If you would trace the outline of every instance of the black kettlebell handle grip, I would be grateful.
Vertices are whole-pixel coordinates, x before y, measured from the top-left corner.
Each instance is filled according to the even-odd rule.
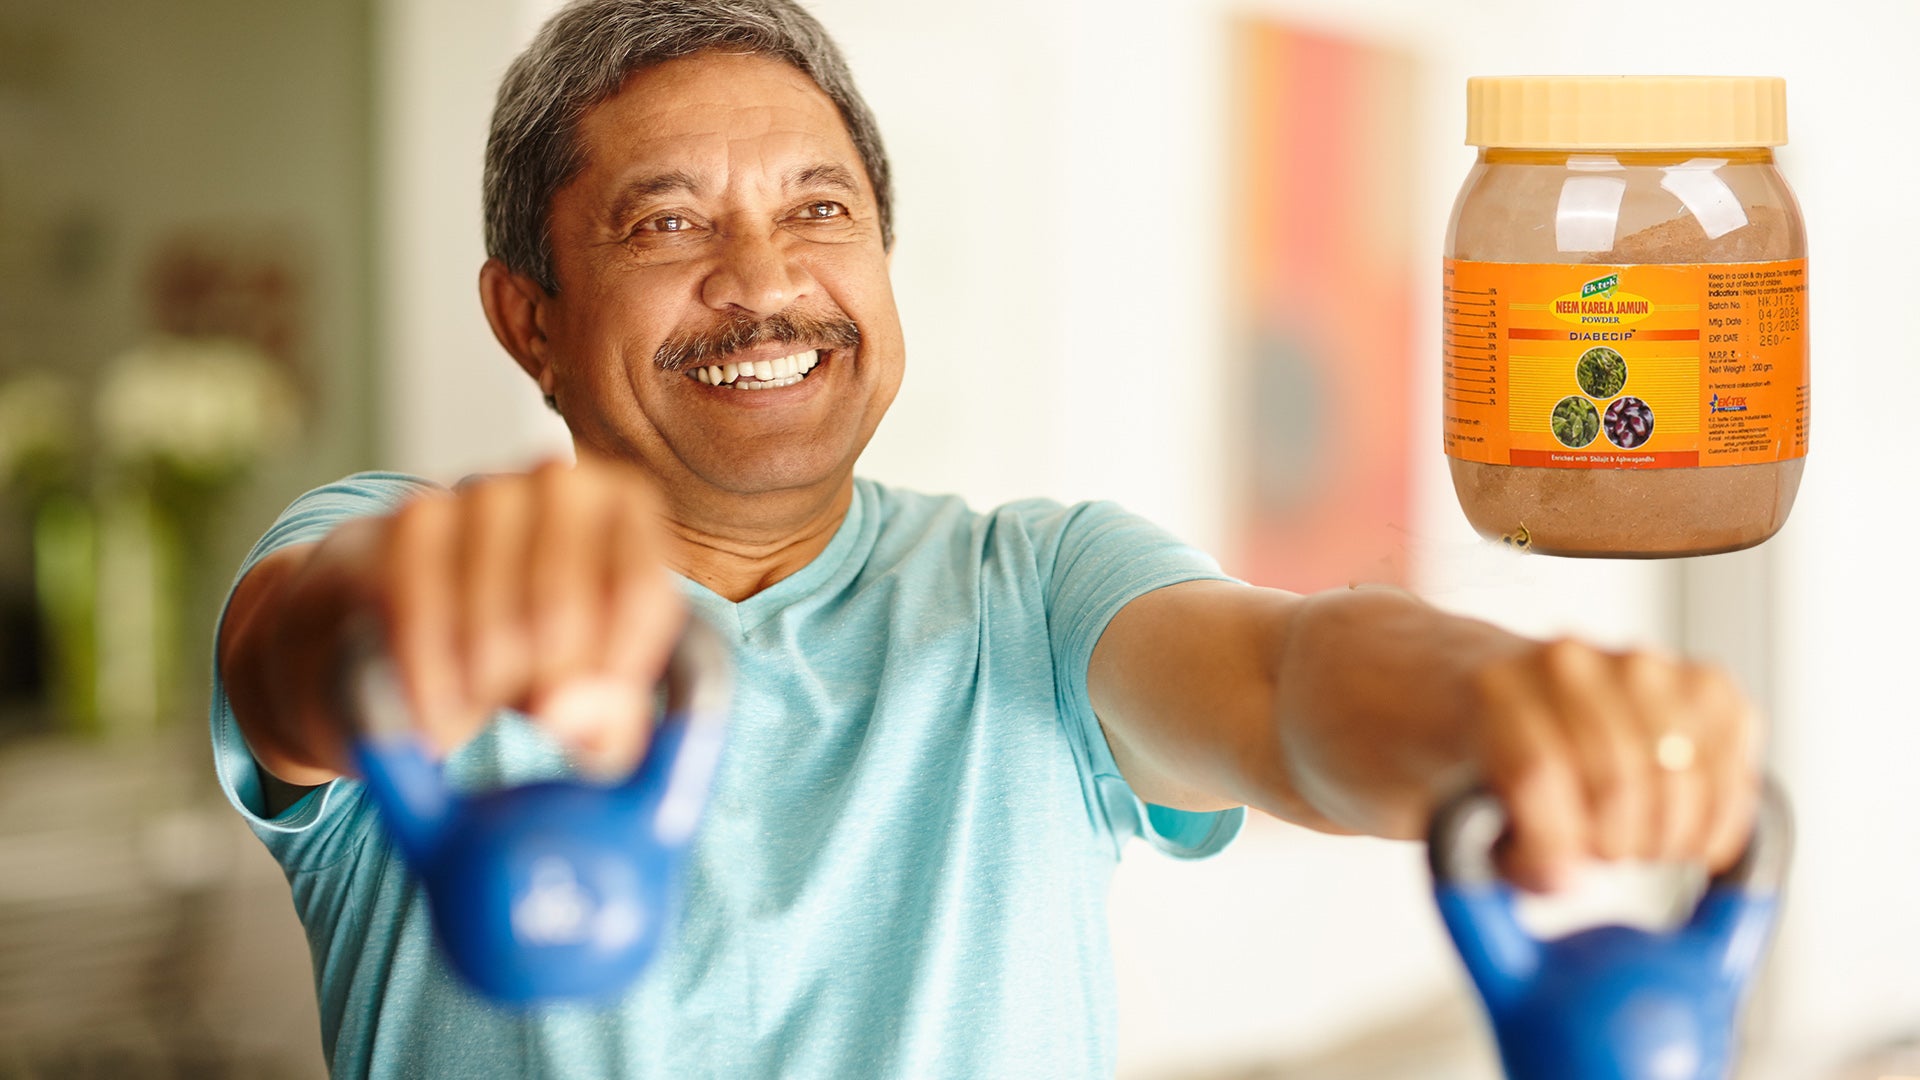
[[[1471,886],[1491,884],[1502,879],[1494,860],[1494,851],[1508,824],[1507,812],[1496,795],[1482,785],[1475,785],[1442,803],[1432,818],[1429,830],[1428,861],[1436,883]],[[1763,779],[1754,831],[1739,861],[1712,877],[1708,888],[1723,888],[1749,892],[1778,891],[1783,886],[1791,856],[1792,832],[1790,805],[1783,787],[1770,774]]]

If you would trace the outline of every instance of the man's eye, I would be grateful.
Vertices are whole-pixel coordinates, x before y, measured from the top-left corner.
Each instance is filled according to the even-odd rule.
[[[838,202],[826,201],[822,201],[808,204],[803,208],[800,216],[809,220],[826,220],[844,216],[848,213],[846,207]]]
[[[662,214],[647,220],[641,224],[638,231],[662,233],[675,233],[687,231],[692,228],[692,222],[683,216],[675,214]]]

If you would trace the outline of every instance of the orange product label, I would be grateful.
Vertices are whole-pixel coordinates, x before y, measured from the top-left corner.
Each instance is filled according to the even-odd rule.
[[[1447,260],[1443,266],[1444,441],[1447,455],[1481,463],[1564,468],[1669,468],[1777,462],[1806,454],[1809,405],[1805,259],[1760,263],[1659,265],[1519,264]]]

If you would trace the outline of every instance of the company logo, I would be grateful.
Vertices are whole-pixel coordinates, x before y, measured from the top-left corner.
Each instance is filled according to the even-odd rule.
[[[1746,395],[1729,395],[1723,396],[1716,393],[1709,400],[1709,411],[1714,413],[1747,411],[1748,407]]]
[[[1581,299],[1586,299],[1594,297],[1611,298],[1620,285],[1620,276],[1617,272],[1586,282],[1582,287],[1580,295]]]

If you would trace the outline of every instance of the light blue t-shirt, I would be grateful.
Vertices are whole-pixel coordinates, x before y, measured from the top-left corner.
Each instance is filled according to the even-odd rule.
[[[801,571],[737,605],[687,581],[691,604],[735,646],[735,702],[712,802],[690,857],[682,922],[644,977],[615,1005],[506,1012],[473,997],[436,952],[426,904],[356,782],[338,779],[268,820],[258,775],[216,676],[211,726],[219,782],[285,870],[312,948],[326,1053],[335,1076],[419,1077],[1036,1078],[1108,1077],[1115,1071],[1116,1009],[1105,900],[1124,839],[1137,834],[1177,857],[1213,854],[1236,835],[1245,812],[1190,813],[1143,805],[1121,779],[1086,695],[1090,653],[1110,618],[1133,597],[1176,582],[1222,576],[1213,560],[1110,504],[1016,503],[983,515],[952,497],[926,497],[859,480],[848,516],[826,549]],[[286,511],[247,559],[320,536],[346,518],[385,512],[427,485],[401,475],[365,473],[306,494]],[[488,787],[554,776],[569,768],[553,744],[522,717],[506,714],[447,763],[455,787]]]

